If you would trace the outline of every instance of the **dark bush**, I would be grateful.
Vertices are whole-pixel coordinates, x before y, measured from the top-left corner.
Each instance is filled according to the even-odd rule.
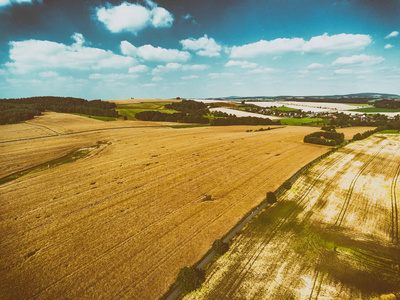
[[[273,204],[273,203],[277,202],[277,200],[276,196],[274,192],[268,192],[266,195],[266,199],[269,204]]]
[[[212,248],[218,255],[222,255],[228,251],[229,250],[229,246],[228,244],[223,242],[221,239],[218,239],[213,242]]]
[[[283,184],[283,187],[286,189],[290,189],[292,186],[291,182],[287,180],[287,182],[286,180]]]
[[[183,267],[179,272],[177,277],[177,281],[178,283],[181,287],[183,291],[187,293],[192,291],[200,287],[201,285],[205,280],[205,276],[204,271],[197,269],[193,267]]]

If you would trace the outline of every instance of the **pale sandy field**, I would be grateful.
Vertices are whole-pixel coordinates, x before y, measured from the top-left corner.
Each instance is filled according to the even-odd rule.
[[[302,143],[303,137],[317,129],[308,127],[289,127],[260,132],[246,132],[251,126],[172,129],[155,123],[127,121],[115,122],[103,122],[73,115],[50,113],[29,122],[42,126],[31,127],[21,130],[21,124],[0,127],[0,131],[19,132],[21,138],[37,137],[37,128],[47,128],[43,135],[54,131],[64,134],[40,138],[0,144],[0,178],[59,157],[78,149],[92,146],[100,141],[108,142],[83,159],[22,177],[16,180],[0,185],[0,228],[2,235],[0,242],[2,265],[0,272],[0,298],[11,299],[39,298],[44,299],[118,298],[157,299],[168,290],[180,268],[195,263],[206,253],[215,239],[224,235],[252,208],[263,200],[267,191],[275,190],[282,182],[308,162],[327,151],[328,147]],[[206,194],[212,195],[214,201],[202,202]],[[115,128],[119,124],[130,124],[131,128]]]
[[[184,299],[398,299],[400,295],[400,260],[398,207],[400,196],[399,186],[400,182],[400,135],[389,135],[377,134],[367,139],[352,143],[315,165],[301,176],[276,204],[266,209],[234,239],[228,252],[208,268],[206,281],[201,289],[189,295]]]

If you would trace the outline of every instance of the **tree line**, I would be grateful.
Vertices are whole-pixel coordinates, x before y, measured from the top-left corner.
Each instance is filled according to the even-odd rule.
[[[34,118],[34,116],[39,116],[46,110],[63,113],[77,113],[97,116],[110,117],[119,117],[118,111],[115,111],[116,105],[115,103],[100,101],[102,100],[95,100],[89,101],[81,98],[65,97],[57,97],[45,96],[43,97],[15,98],[5,99],[0,99],[0,125],[16,123]]]
[[[396,109],[400,109],[400,101],[390,100],[381,100],[379,101],[375,101],[373,104],[375,108],[383,108]]]
[[[146,121],[170,122],[191,123],[209,124],[209,119],[205,118],[201,114],[191,113],[188,114],[184,112],[174,113],[164,113],[157,111],[144,111],[142,112],[136,113],[135,118],[139,120]]]
[[[318,131],[320,132],[315,132],[307,135],[303,138],[305,143],[310,143],[323,145],[332,146],[340,145],[344,140],[344,134],[342,133],[333,132],[325,131]]]

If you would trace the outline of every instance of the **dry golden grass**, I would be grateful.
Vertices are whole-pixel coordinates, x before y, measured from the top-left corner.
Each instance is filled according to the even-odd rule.
[[[29,138],[33,138],[45,136],[57,135],[55,132],[47,128],[26,123],[18,123],[20,124],[4,125],[0,125],[0,142],[14,140]]]
[[[367,131],[376,129],[376,127],[368,127],[361,126],[357,127],[353,127],[341,128],[337,129],[337,132],[344,133],[346,141],[347,140],[351,140],[355,134],[359,133],[363,133]]]
[[[268,208],[234,240],[228,253],[221,258],[209,268],[207,280],[202,289],[189,295],[184,299],[397,299],[400,294],[399,268],[400,260],[398,207],[400,196],[399,186],[400,182],[400,135],[376,135],[367,139],[350,144],[321,161],[299,177],[288,192],[282,196],[276,205]]]
[[[86,131],[102,129],[117,128],[126,127],[149,126],[158,126],[160,125],[153,122],[123,120],[109,121],[103,121],[78,115],[49,112],[45,112],[44,116],[36,117],[35,119],[27,121],[29,125],[45,128],[54,131],[60,134],[72,133]]]
[[[20,299],[34,297],[51,299],[114,298],[156,299],[166,292],[181,267],[191,265],[206,253],[215,239],[221,237],[251,209],[263,200],[266,192],[276,189],[282,182],[308,162],[327,151],[327,147],[302,143],[303,136],[315,130],[305,127],[289,127],[262,132],[245,132],[249,127],[209,127],[181,129],[143,127],[127,129],[109,130],[10,143],[1,145],[0,167],[4,174],[20,170],[64,154],[77,148],[90,146],[100,140],[112,143],[96,150],[90,156],[72,163],[25,176],[0,186],[0,230],[2,234],[0,245],[2,261],[0,291],[2,298]],[[202,202],[205,193],[213,196],[214,201]]]

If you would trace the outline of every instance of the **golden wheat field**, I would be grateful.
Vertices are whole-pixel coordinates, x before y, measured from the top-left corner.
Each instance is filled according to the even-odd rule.
[[[207,269],[207,279],[202,288],[185,297],[188,299],[398,299],[400,295],[400,259],[398,206],[400,197],[400,191],[398,187],[400,183],[400,135],[376,134],[368,139],[352,143],[319,162],[299,177],[290,190],[280,197],[277,203],[267,208],[234,239],[228,252]]]
[[[207,252],[214,240],[224,235],[252,208],[263,200],[267,191],[275,190],[279,185],[302,166],[327,151],[328,147],[302,143],[303,136],[316,130],[308,127],[284,127],[262,132],[245,132],[252,127],[211,127],[176,129],[141,122],[125,121],[131,128],[107,129],[103,126],[116,126],[117,122],[102,122],[82,117],[50,113],[29,122],[66,134],[0,144],[0,177],[15,173],[64,155],[78,149],[90,147],[99,142],[104,142],[87,156],[74,162],[43,170],[0,185],[0,218],[2,267],[0,271],[0,296],[11,299],[36,298],[44,299],[91,298],[118,298],[157,299],[168,290],[180,268],[195,263]],[[7,130],[20,130],[20,124],[7,126]],[[203,201],[206,194],[212,195],[213,201]],[[96,131],[93,121],[100,125]],[[31,133],[33,138],[36,133],[35,129]],[[24,139],[30,135],[25,131]]]

